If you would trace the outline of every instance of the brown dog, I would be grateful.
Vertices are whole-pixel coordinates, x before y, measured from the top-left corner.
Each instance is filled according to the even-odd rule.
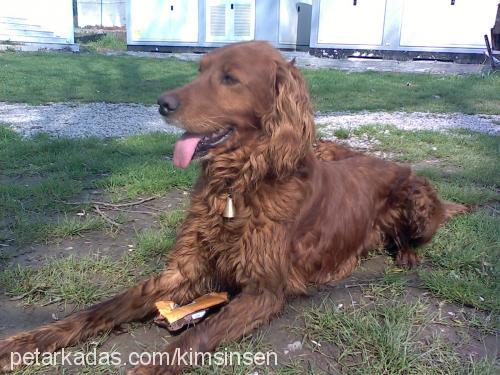
[[[10,352],[51,351],[75,344],[124,322],[146,318],[155,312],[155,300],[166,299],[184,304],[210,291],[229,291],[233,299],[218,314],[187,330],[165,348],[165,352],[212,351],[224,340],[234,340],[266,322],[282,309],[286,297],[304,294],[309,283],[326,283],[348,276],[356,266],[358,258],[373,248],[383,245],[394,249],[398,264],[412,266],[418,261],[414,248],[428,242],[441,224],[452,215],[466,210],[465,206],[441,202],[427,179],[416,176],[408,167],[360,154],[339,146],[321,143],[314,154],[315,129],[310,101],[303,77],[293,64],[285,62],[280,53],[264,42],[247,42],[220,48],[201,58],[199,77],[185,86],[164,94],[159,98],[160,114],[187,131],[175,146],[174,164],[185,168],[193,158],[201,158],[201,174],[193,193],[190,207],[164,271],[115,297],[60,321],[7,339],[0,342],[0,366],[5,369],[10,368]],[[130,374],[168,374],[182,371],[182,366],[156,366],[132,368]],[[235,218],[224,218],[224,212],[230,195],[234,203]]]

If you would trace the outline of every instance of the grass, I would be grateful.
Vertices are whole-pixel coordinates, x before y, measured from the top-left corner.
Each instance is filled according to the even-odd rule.
[[[233,357],[232,362],[225,366],[218,366],[214,364],[202,366],[189,372],[189,375],[210,375],[214,374],[221,375],[245,375],[259,373],[257,374],[268,375],[275,374],[270,367],[248,364],[241,360],[239,362],[237,357]],[[228,353],[228,359],[229,357],[229,353],[255,353],[259,352],[265,354],[272,349],[265,341],[263,333],[257,333],[255,334],[246,336],[237,342],[232,342],[226,345],[219,347],[216,351]],[[275,358],[273,354],[269,355],[270,362],[272,365]]]
[[[365,73],[350,73],[328,70],[303,70],[310,87],[312,99],[317,110],[323,111],[342,110],[356,111],[369,110],[443,112],[486,113],[500,114],[500,95],[495,87],[499,85],[500,75],[491,75],[484,78],[478,75],[460,76],[445,76],[414,74],[386,73],[369,72]]]
[[[184,210],[173,210],[175,211],[165,212],[160,214],[160,224],[159,228],[147,229],[137,234],[137,244],[134,250],[128,256],[126,261],[132,263],[134,268],[139,266],[144,269],[144,273],[149,274],[161,271],[164,265],[161,259],[165,256],[167,251],[175,244],[176,232],[178,226],[184,218],[185,214]]]
[[[326,301],[322,305],[306,309],[302,314],[305,324],[303,329],[310,339],[320,343],[322,348],[320,352],[332,361],[331,365],[340,373],[345,374],[459,374],[494,374],[494,367],[489,362],[464,360],[437,336],[433,337],[430,344],[422,340],[424,327],[430,323],[432,317],[426,310],[423,302],[401,303],[385,299],[383,303],[335,310],[333,301]],[[332,354],[326,354],[325,344],[331,347]]]
[[[49,233],[46,235],[50,238],[62,238],[74,236],[82,234],[82,233],[100,229],[103,228],[106,224],[102,218],[98,217],[87,217],[83,218],[75,217],[69,217],[66,215],[51,227],[49,229]]]
[[[177,227],[184,217],[185,213],[181,209],[160,214],[159,229],[147,229],[137,233],[135,246],[127,253],[118,260],[96,254],[80,257],[72,255],[64,258],[47,258],[40,267],[20,266],[12,267],[0,272],[0,283],[10,295],[22,299],[25,304],[32,304],[38,302],[49,303],[55,301],[62,301],[78,305],[87,305],[112,295],[117,291],[133,284],[136,280],[150,275],[162,269],[162,259],[168,252],[174,243]],[[66,231],[72,233],[79,233],[80,225],[68,225]]]
[[[105,56],[93,54],[81,54],[77,55],[46,53],[0,53],[0,60],[0,101],[17,102],[23,102],[34,104],[53,102],[79,101],[84,102],[114,102],[155,104],[157,97],[161,92],[184,84],[193,78],[197,72],[195,63],[183,62],[173,59],[153,59],[128,56]]]
[[[186,170],[175,169],[170,161],[165,160],[165,156],[170,155],[176,136],[158,133],[131,137],[120,139],[53,139],[43,135],[30,139],[24,139],[5,127],[0,127],[0,220],[7,220],[7,230],[3,232],[2,237],[13,238],[20,244],[77,234],[83,231],[92,230],[102,223],[97,218],[81,219],[75,216],[77,211],[86,206],[69,206],[63,202],[79,197],[86,192],[96,189],[102,190],[113,200],[129,199],[142,195],[153,195],[163,193],[174,187],[183,188],[190,187],[197,174],[197,167],[191,167]]]
[[[130,285],[134,278],[131,274],[118,263],[107,257],[92,255],[80,258],[73,256],[60,259],[47,259],[41,267],[37,268],[21,266],[10,268],[0,273],[0,281],[9,295],[22,299],[25,304],[31,304],[39,302],[45,303],[60,302],[71,303],[81,307],[93,303],[111,295],[125,286]]]
[[[350,137],[350,133],[349,130],[345,129],[338,129],[334,131],[335,138],[336,137],[340,139],[347,139]]]
[[[64,258],[47,258],[40,267],[20,266],[12,267],[0,272],[0,283],[8,294],[22,300],[26,304],[61,302],[70,303],[80,306],[89,305],[112,295],[123,288],[131,285],[138,280],[159,271],[162,267],[162,259],[174,244],[176,229],[184,215],[184,211],[176,210],[168,213],[164,213],[160,221],[160,228],[155,230],[150,229],[137,233],[136,246],[118,260],[96,254],[80,257],[72,255]]]
[[[124,34],[123,35],[111,32],[98,37],[95,40],[87,42],[79,42],[81,50],[87,50],[93,52],[100,52],[109,50],[118,51],[126,51],[127,47],[126,38]]]
[[[158,95],[165,90],[185,84],[196,75],[197,64],[169,58],[155,59],[126,56],[106,56],[94,54],[36,53],[10,53],[0,53],[0,101],[36,104],[61,101],[104,102],[125,102],[154,104]],[[422,74],[384,73],[353,73],[324,69],[318,70],[302,69],[311,89],[311,95],[316,109],[323,111],[394,110],[415,111],[482,113],[500,113],[500,94],[497,88],[500,84],[500,75],[494,74],[483,77],[478,75],[458,76],[442,76]],[[112,46],[119,48],[119,42],[106,37],[91,46],[96,49]]]
[[[432,268],[428,269],[424,268],[419,273],[425,286],[444,299],[452,302],[456,302],[481,309],[500,313],[500,286],[499,282],[500,270],[500,219],[480,211],[469,215],[465,215],[456,218],[437,234],[431,245],[425,248],[425,255],[432,263]]]

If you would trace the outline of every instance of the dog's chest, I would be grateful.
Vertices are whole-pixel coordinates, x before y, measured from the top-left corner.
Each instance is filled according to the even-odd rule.
[[[250,242],[255,233],[253,229],[258,218],[257,212],[243,196],[233,195],[234,217],[230,218],[224,217],[224,211],[227,204],[227,196],[221,195],[216,197],[210,196],[203,200],[204,206],[202,210],[203,214],[198,216],[198,237],[201,244],[201,250],[214,276],[223,284],[230,285],[239,284],[243,277],[245,269],[252,260],[250,254],[252,246]]]

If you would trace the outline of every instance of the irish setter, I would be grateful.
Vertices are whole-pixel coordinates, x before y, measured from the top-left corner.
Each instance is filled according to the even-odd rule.
[[[350,275],[361,257],[371,249],[383,245],[394,250],[397,264],[411,266],[417,263],[416,247],[429,242],[439,226],[452,215],[466,211],[466,206],[441,201],[428,180],[415,175],[409,167],[361,154],[335,144],[315,143],[315,128],[310,100],[304,79],[294,63],[285,61],[280,53],[264,42],[246,42],[220,48],[204,56],[199,63],[199,74],[191,83],[163,94],[158,100],[161,116],[187,131],[176,143],[173,160],[176,166],[184,168],[194,159],[201,159],[201,174],[195,186],[187,216],[182,225],[164,271],[115,297],[57,322],[0,341],[0,368],[10,368],[10,352],[52,351],[78,343],[124,322],[147,318],[155,313],[155,301],[172,299],[181,306],[210,291],[228,291],[232,297],[230,302],[215,315],[186,330],[166,347],[165,351],[212,351],[223,341],[234,340],[266,322],[282,309],[286,297],[304,294],[309,284],[327,283]],[[182,372],[183,366],[154,365],[131,368],[128,374],[169,374]],[[229,195],[234,202],[235,218],[226,218],[223,214]]]

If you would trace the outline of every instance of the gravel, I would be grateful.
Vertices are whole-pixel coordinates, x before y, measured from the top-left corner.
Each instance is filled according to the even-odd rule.
[[[179,134],[180,130],[164,122],[158,113],[157,106],[146,106],[137,104],[81,103],[58,103],[43,105],[10,104],[0,102],[0,124],[6,124],[21,135],[28,137],[40,132],[47,133],[55,137],[68,137],[72,138],[93,136],[102,137],[118,137],[160,131]],[[500,115],[469,115],[458,113],[440,114],[415,112],[411,113],[397,112],[367,112],[343,113],[316,113],[316,122],[322,125],[322,133],[333,134],[333,130],[341,128],[348,129],[354,128],[367,124],[383,124],[392,125],[405,130],[424,130],[444,131],[452,129],[464,129],[494,135],[500,135]]]
[[[86,104],[74,103],[58,103],[43,105],[9,104],[0,102],[0,124],[7,124],[18,133],[28,137],[41,132],[57,137],[68,137],[73,138],[94,136],[99,137],[117,137],[161,131],[172,133],[180,133],[179,129],[164,122],[159,115],[157,106],[147,106],[136,104],[127,104],[91,103]]]
[[[316,124],[323,124],[322,131],[328,133],[336,129],[350,129],[359,127],[368,124],[377,124],[392,125],[403,130],[420,130],[443,131],[454,129],[465,129],[477,132],[493,135],[500,135],[500,115],[471,115],[460,113],[448,113],[400,112],[365,112],[348,113],[344,112],[320,113],[316,113]]]

